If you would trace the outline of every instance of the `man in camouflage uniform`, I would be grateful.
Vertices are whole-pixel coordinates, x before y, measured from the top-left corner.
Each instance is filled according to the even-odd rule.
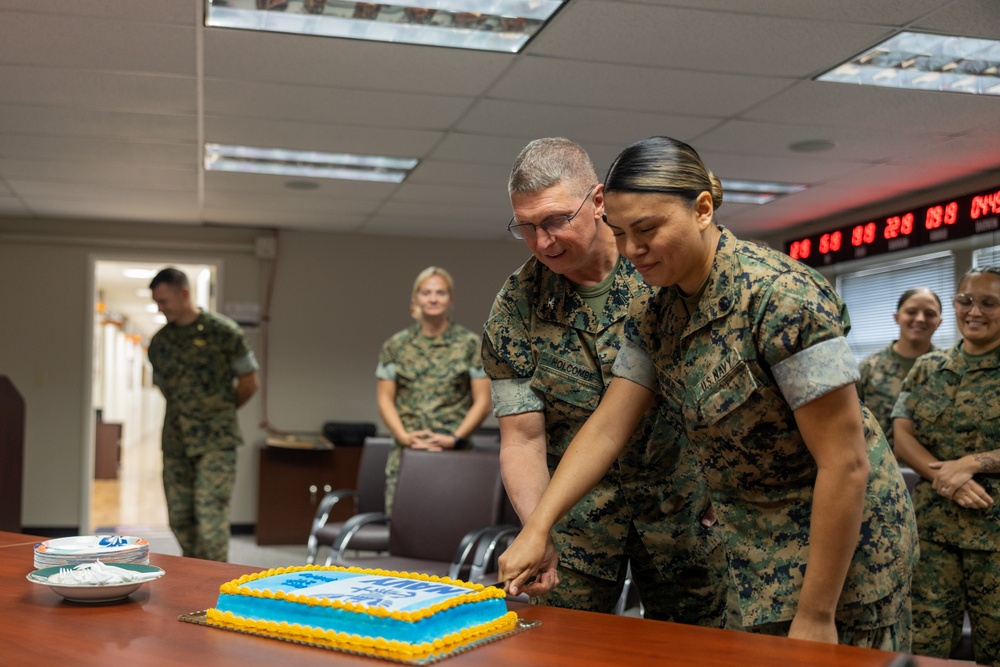
[[[468,437],[488,413],[488,405],[481,410],[472,411],[477,384],[488,398],[488,382],[479,357],[481,338],[457,323],[449,322],[443,332],[434,337],[423,335],[420,322],[395,334],[385,342],[380,353],[376,374],[378,381],[394,383],[394,404],[403,433],[394,433],[395,445],[387,458],[385,495],[386,513],[391,513],[403,449],[402,438],[416,432],[433,432],[449,440],[448,446],[460,449],[468,447]]]
[[[956,297],[956,319],[963,338],[949,350],[937,350],[919,357],[905,380],[893,413],[897,454],[921,475],[912,492],[919,527],[921,557],[915,569],[913,587],[914,654],[947,658],[960,641],[966,610],[971,622],[973,650],[976,664],[1000,664],[1000,503],[1000,394],[1000,266],[967,272]],[[978,290],[976,309],[960,310],[958,296]]]
[[[167,402],[162,434],[163,478],[170,525],[183,551],[184,556],[222,561],[227,560],[230,531],[229,506],[236,473],[236,447],[242,444],[236,412],[257,390],[257,363],[245,335],[236,323],[221,315],[200,310],[192,304],[187,277],[178,269],[168,268],[159,272],[151,281],[152,297],[168,322],[152,339],[147,353],[153,368],[153,382],[159,387]]]
[[[529,144],[514,163],[509,186],[514,215],[509,228],[535,255],[509,278],[497,296],[485,327],[483,362],[492,383],[493,406],[501,429],[501,462],[506,488],[522,522],[531,514],[567,446],[599,403],[610,380],[630,302],[646,290],[632,263],[619,257],[609,229],[601,222],[604,195],[589,157],[581,147],[565,139],[540,139]],[[622,589],[628,562],[648,618],[719,627],[725,626],[728,582],[718,536],[700,521],[708,508],[706,493],[671,416],[654,409],[647,414],[617,462],[596,486],[555,527],[553,536],[558,556],[558,587],[532,601],[542,604],[611,613]],[[529,594],[539,593],[556,578],[551,570],[540,573],[540,581],[525,588]]]

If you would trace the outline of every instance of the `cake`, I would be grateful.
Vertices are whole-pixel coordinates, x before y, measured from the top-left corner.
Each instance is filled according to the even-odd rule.
[[[450,651],[516,628],[517,614],[507,611],[504,590],[437,576],[355,568],[307,565],[275,569],[248,575],[221,585],[216,608],[207,610],[205,620],[210,625],[364,654],[404,660],[419,659]]]

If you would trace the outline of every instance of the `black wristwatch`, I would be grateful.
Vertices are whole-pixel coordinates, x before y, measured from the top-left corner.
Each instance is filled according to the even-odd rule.
[[[467,440],[458,436],[456,433],[452,432],[451,435],[455,442],[454,448],[457,449],[466,447],[472,444]]]

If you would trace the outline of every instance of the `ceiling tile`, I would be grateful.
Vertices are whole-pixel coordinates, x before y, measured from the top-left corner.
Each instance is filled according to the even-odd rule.
[[[145,113],[132,113],[69,107],[0,104],[0,117],[3,121],[2,130],[5,134],[19,134],[94,137],[143,141],[158,141],[195,143],[197,135],[197,116]]]
[[[205,33],[205,75],[210,78],[244,80],[348,89],[473,96],[481,95],[512,61],[512,55],[464,50],[459,58],[454,50],[346,39],[301,36],[229,29],[207,29]],[[372,63],[392,63],[391,67],[380,68],[377,80],[371,77]]]
[[[160,114],[195,114],[197,109],[196,96],[197,88],[195,79],[183,77],[80,71],[8,65],[0,65],[0,102],[23,105],[48,105],[88,109],[101,109],[125,112],[146,112]]]
[[[492,98],[538,103],[554,99],[561,105],[613,111],[622,110],[714,118],[722,118],[739,114],[792,85],[794,81],[773,77],[740,76],[622,65],[578,62],[555,62],[547,58],[527,57],[517,62],[489,93]]]
[[[261,146],[261,137],[267,137],[267,147],[277,147],[290,149],[380,155],[398,157],[419,157],[426,154],[446,135],[441,131],[409,129],[355,127],[356,126],[263,119],[219,116],[210,116],[205,119],[205,138],[207,142],[236,145]]]
[[[257,83],[210,79],[205,81],[205,107],[208,114],[241,116],[253,118],[332,123],[370,127],[387,126],[392,128],[443,129],[450,127],[471,102],[470,98],[336,89],[267,83]]]
[[[457,126],[457,130],[472,133],[527,137],[565,136],[579,142],[600,141],[625,145],[646,136],[668,132],[673,136],[684,139],[694,136],[717,125],[719,120],[710,118],[637,112],[618,112],[615,124],[609,124],[607,110],[581,107],[570,107],[556,104],[513,102],[497,100],[482,100],[472,107]]]
[[[886,88],[813,81],[806,81],[762,103],[744,114],[744,119],[784,123],[806,123],[816,126],[852,127],[893,130],[902,126],[909,132],[942,132],[959,133],[996,120],[1000,105],[1000,97]]]
[[[61,137],[14,135],[0,134],[0,156],[14,159],[88,163],[109,161],[137,165],[171,165],[192,166],[192,162],[198,159],[199,151],[195,145],[119,141],[73,137]]]
[[[738,15],[745,14],[866,23],[889,25],[904,25],[942,6],[953,4],[951,0],[882,0],[878,3],[867,0],[840,0],[833,2],[826,0],[755,0],[751,3],[741,0],[634,0],[643,4],[672,7],[684,7],[707,10],[721,11]],[[608,0],[613,3],[618,0]]]
[[[648,5],[625,2],[602,2],[598,0],[575,0],[559,13],[556,20],[530,43],[527,52],[533,55],[622,64],[654,66],[696,72],[736,73],[780,77],[806,76],[818,70],[839,63],[888,35],[887,27],[823,20],[810,20]]]
[[[100,17],[112,19],[118,18],[128,20],[147,22],[170,23],[185,25],[195,25],[203,15],[203,0],[143,0],[139,2],[132,0],[73,0],[69,3],[64,0],[4,0],[4,10],[20,10],[50,14]]]
[[[170,74],[193,76],[196,71],[195,28],[166,24],[127,22],[107,17],[89,18],[32,13],[2,12],[0,18],[4,26],[4,39],[0,41],[0,63],[59,68]],[[46,38],[40,42],[36,38],[43,33]]]
[[[750,155],[762,155],[823,161],[836,160],[871,162],[881,161],[919,149],[927,149],[939,143],[947,137],[943,132],[910,132],[904,127],[889,129],[830,127],[795,124],[783,124],[733,120],[724,122],[717,127],[697,137],[696,142],[699,151],[728,152]],[[795,143],[814,140],[832,141],[836,147],[827,151],[806,154],[793,152],[788,146]]]

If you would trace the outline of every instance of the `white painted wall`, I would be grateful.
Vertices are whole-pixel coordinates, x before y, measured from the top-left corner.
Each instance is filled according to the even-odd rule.
[[[269,232],[246,229],[1,219],[0,224],[0,374],[9,376],[25,398],[27,409],[23,524],[43,528],[78,527],[93,454],[87,455],[93,416],[87,406],[91,383],[88,348],[92,343],[93,319],[90,309],[93,261],[108,258],[220,263],[220,310],[228,302],[257,302],[264,306],[270,263],[254,257],[254,239]],[[324,421],[378,421],[373,373],[380,345],[390,334],[410,324],[407,307],[413,279],[420,270],[433,264],[447,268],[457,281],[454,319],[478,333],[501,284],[529,255],[523,244],[512,240],[468,241],[283,232],[280,236],[269,334],[268,416],[272,425],[283,430],[319,431]],[[262,417],[260,394],[239,413],[247,445],[241,450],[232,517],[235,523],[255,523],[257,474],[255,450],[267,435],[258,426]],[[259,358],[263,359],[261,330],[248,331]]]

